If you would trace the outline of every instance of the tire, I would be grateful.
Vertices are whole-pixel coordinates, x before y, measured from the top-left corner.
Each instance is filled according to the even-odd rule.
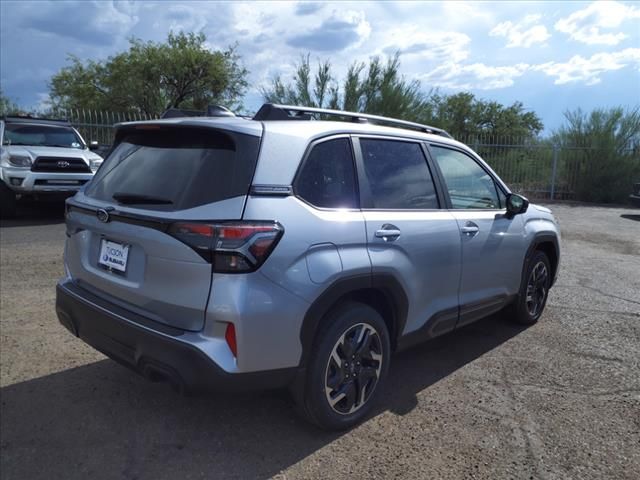
[[[316,338],[307,368],[307,372],[298,398],[302,412],[306,419],[323,429],[330,430],[342,430],[347,429],[361,422],[369,413],[379,395],[388,371],[391,350],[388,329],[381,315],[371,307],[361,303],[349,302],[328,314],[324,320],[324,326]]]
[[[541,251],[535,251],[532,256],[527,265],[521,290],[516,301],[507,311],[507,313],[511,320],[523,325],[531,325],[536,323],[542,314],[545,308],[551,281],[551,271],[549,259],[545,253]]]
[[[17,203],[16,195],[4,182],[0,181],[0,218],[11,218],[15,217],[16,213]]]

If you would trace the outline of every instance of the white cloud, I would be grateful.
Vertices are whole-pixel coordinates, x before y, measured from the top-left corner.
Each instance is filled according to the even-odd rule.
[[[618,27],[626,20],[640,19],[640,8],[630,6],[614,1],[598,1],[581,10],[576,11],[567,17],[559,20],[555,25],[555,29],[561,32],[566,33],[574,40],[590,45],[600,44],[605,45],[616,45],[628,36],[621,32],[606,32],[602,29],[614,29]]]
[[[490,36],[504,37],[508,39],[507,48],[518,47],[528,48],[535,44],[543,43],[551,37],[545,26],[536,24],[540,19],[542,15],[527,15],[522,21],[515,23],[508,21],[500,23],[493,28],[489,33]]]
[[[168,29],[175,32],[183,31],[184,32],[200,32],[207,24],[206,18],[199,12],[191,6],[176,4],[169,7],[165,14],[165,20],[169,22]]]
[[[440,7],[442,11],[436,11],[432,17],[440,28],[464,28],[472,24],[476,25],[481,24],[490,24],[494,23],[494,8],[487,8],[487,4],[473,1],[463,1],[457,0],[455,1],[447,1],[440,3],[433,2],[429,4],[429,12],[434,8]],[[424,4],[416,2],[414,3],[424,10]]]
[[[465,34],[453,31],[436,31],[432,30],[428,32],[421,28],[414,25],[404,25],[384,33],[382,53],[391,54],[399,50],[403,56],[416,55],[423,60],[434,60],[452,62],[461,62],[470,56],[468,48],[471,41],[470,37]]]
[[[595,54],[588,58],[579,55],[575,55],[565,62],[548,62],[540,64],[532,64],[520,63],[504,66],[493,66],[482,63],[466,64],[450,62],[440,66],[419,78],[427,85],[455,89],[476,89],[481,90],[498,89],[512,86],[517,78],[531,71],[539,71],[555,79],[553,84],[560,85],[574,83],[578,83],[586,85],[596,85],[602,81],[601,77],[603,73],[617,70],[627,67],[635,67],[640,71],[640,48],[629,48],[616,52],[603,52]]]
[[[480,63],[465,65],[450,63],[438,67],[420,78],[429,85],[454,89],[477,89],[484,90],[504,88],[512,86],[515,79],[523,75],[531,67],[527,64],[523,63],[507,66],[491,66]]]
[[[139,21],[139,17],[135,14],[135,10],[124,5],[120,5],[115,3],[99,2],[94,4],[98,11],[91,21],[96,29],[117,35],[129,32]]]
[[[286,43],[291,47],[314,51],[339,51],[349,48],[351,49],[359,47],[369,36],[371,32],[371,27],[363,11],[343,10],[334,10],[329,18],[326,19],[316,27],[311,29],[306,29],[302,32],[298,33],[287,38]]]
[[[138,23],[140,19],[136,14],[136,9],[127,5],[113,2],[85,2],[81,3],[59,2],[43,2],[36,7],[23,2],[29,9],[25,11],[21,20],[21,26],[28,29],[51,36],[71,38],[77,40],[80,44],[103,45],[113,45],[118,38],[127,36]]]
[[[618,70],[625,67],[634,65],[640,69],[640,48],[628,48],[624,50],[610,53],[606,52],[594,54],[589,58],[585,58],[579,55],[573,56],[569,61],[564,63],[552,62],[537,65],[534,69],[556,78],[554,83],[558,85],[575,82],[585,83],[587,85],[594,85],[601,82],[601,74],[608,71]]]
[[[254,3],[235,2],[226,5],[230,7],[232,19],[228,26],[235,32],[249,32],[253,34],[258,34],[269,30],[276,22],[279,28],[282,24],[281,19],[290,19],[292,14],[293,4],[273,2],[268,4]],[[215,4],[213,6],[217,8],[219,6]],[[211,16],[215,12],[209,12]],[[207,3],[207,7],[212,6]]]

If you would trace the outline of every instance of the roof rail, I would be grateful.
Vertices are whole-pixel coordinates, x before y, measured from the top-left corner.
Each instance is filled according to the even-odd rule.
[[[210,117],[233,117],[236,115],[224,106],[216,105],[209,105],[205,111],[184,109],[172,108],[167,109],[160,117],[162,119],[170,118],[189,117],[207,116]]]
[[[364,123],[370,121],[389,124],[388,125],[413,129],[432,134],[440,135],[449,138],[453,138],[449,133],[442,129],[418,123],[370,114],[337,110],[312,107],[294,106],[265,103],[258,111],[253,118],[255,120],[310,120],[314,119],[313,114],[327,115],[348,118],[351,122]]]
[[[9,121],[13,123],[32,123],[36,122],[39,123],[63,125],[70,125],[70,121],[66,119],[56,119],[41,117],[35,117],[29,114],[27,115],[9,115],[1,117],[2,120]]]

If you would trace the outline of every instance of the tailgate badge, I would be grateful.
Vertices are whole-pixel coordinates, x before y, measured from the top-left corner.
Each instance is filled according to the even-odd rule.
[[[110,221],[110,216],[108,211],[104,209],[101,208],[97,210],[97,216],[98,220],[104,223],[106,223]]]

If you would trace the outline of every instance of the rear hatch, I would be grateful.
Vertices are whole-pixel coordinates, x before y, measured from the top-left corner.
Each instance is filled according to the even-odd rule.
[[[223,125],[205,127],[204,121],[133,124],[124,124],[117,131],[113,150],[86,189],[67,201],[67,243],[65,258],[69,275],[80,286],[101,297],[155,321],[186,330],[198,331],[202,329],[212,281],[212,265],[208,252],[199,250],[198,241],[185,240],[176,226],[191,221],[194,230],[213,221],[232,221],[241,219],[258,155],[261,131],[260,123],[234,119],[235,123],[244,122],[243,133]]]

